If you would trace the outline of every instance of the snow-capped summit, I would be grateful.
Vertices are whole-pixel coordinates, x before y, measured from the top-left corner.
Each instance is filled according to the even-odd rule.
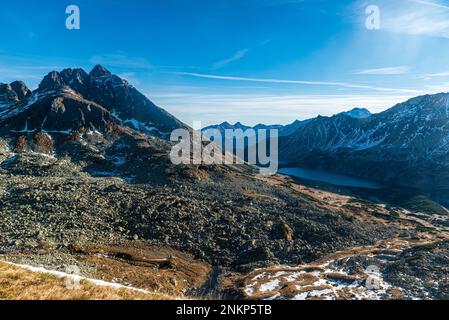
[[[370,111],[365,108],[355,108],[351,110],[346,112],[342,112],[341,115],[343,115],[358,119],[362,119],[370,117],[372,115]]]

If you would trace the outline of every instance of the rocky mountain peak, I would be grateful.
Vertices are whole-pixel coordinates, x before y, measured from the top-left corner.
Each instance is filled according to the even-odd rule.
[[[51,72],[45,76],[39,85],[39,90],[42,91],[51,90],[59,88],[63,86],[64,86],[64,82],[59,72],[55,71]]]
[[[114,75],[105,68],[98,64],[89,74],[79,68],[70,68],[59,71],[52,71],[46,75],[33,95],[33,99],[25,99],[32,95],[23,82],[1,85],[0,94],[0,122],[8,125],[8,130],[32,132],[47,131],[55,131],[66,132],[79,130],[84,128],[103,131],[109,125],[119,124],[145,134],[163,136],[175,129],[186,126],[177,119],[151,102],[147,97],[119,77]]]
[[[60,74],[64,82],[64,84],[68,86],[80,94],[85,97],[87,96],[90,79],[89,75],[82,69],[78,68],[76,69],[72,69],[64,69]]]
[[[91,71],[88,75],[94,78],[98,78],[106,76],[109,76],[113,74],[108,70],[102,66],[100,65],[96,65]]]
[[[17,96],[14,92],[9,84],[1,83],[0,84],[0,104],[3,105],[10,104],[8,103],[13,102],[17,100]]]
[[[15,81],[10,84],[10,85],[12,89],[16,94],[19,100],[22,100],[30,96],[31,95],[31,91],[29,89],[23,81]]]
[[[60,72],[54,71],[50,72],[42,81],[39,86],[39,91],[45,91],[59,89],[65,86],[68,86],[82,95],[87,94],[89,83],[89,76],[84,70],[79,68],[75,69],[67,68]]]
[[[0,102],[4,105],[8,105],[8,104],[23,100],[31,95],[31,91],[27,87],[22,81],[15,81],[9,84],[0,84]]]
[[[1,83],[0,84],[0,94],[4,94],[12,91],[11,86],[9,84]]]

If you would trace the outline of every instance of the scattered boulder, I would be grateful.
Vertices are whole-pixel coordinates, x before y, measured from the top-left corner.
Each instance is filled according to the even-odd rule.
[[[274,237],[277,239],[285,240],[289,242],[293,241],[294,235],[294,230],[286,223],[283,222],[276,225],[273,230]]]

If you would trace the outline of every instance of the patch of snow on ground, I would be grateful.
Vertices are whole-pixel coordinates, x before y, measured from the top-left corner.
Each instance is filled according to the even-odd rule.
[[[273,297],[267,299],[283,298],[279,291],[287,283],[298,284],[303,276],[312,276],[317,279],[312,283],[305,285],[295,285],[300,292],[292,300],[304,300],[316,298],[327,300],[334,300],[339,298],[339,293],[344,292],[350,292],[351,299],[362,300],[379,300],[384,298],[387,294],[388,289],[393,287],[383,280],[382,274],[370,274],[376,285],[375,288],[369,289],[365,284],[365,277],[359,275],[359,278],[352,279],[348,273],[342,268],[335,267],[331,261],[320,266],[321,270],[316,270],[306,271],[306,269],[302,270],[281,271],[270,274],[263,272],[259,273],[251,280],[251,284],[247,285],[244,292],[250,297],[259,293],[274,293]],[[261,283],[257,290],[257,283]],[[340,274],[341,279],[337,278]]]
[[[262,284],[259,289],[260,292],[270,292],[274,290],[279,286],[280,282],[280,280],[276,279],[269,282]]]
[[[78,282],[82,280],[93,284],[97,286],[108,287],[119,289],[126,289],[140,292],[148,294],[150,293],[149,291],[142,289],[126,286],[116,283],[100,280],[88,278],[78,275],[65,273],[60,271],[49,270],[43,267],[36,267],[28,265],[24,265],[1,261],[10,265],[28,270],[34,272],[39,273],[43,273],[52,275],[58,278],[65,278],[74,281]]]

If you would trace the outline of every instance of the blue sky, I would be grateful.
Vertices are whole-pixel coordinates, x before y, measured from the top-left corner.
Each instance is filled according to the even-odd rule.
[[[331,115],[356,106],[366,107],[375,113],[413,96],[449,90],[449,2],[433,0],[374,0],[370,1],[330,0],[98,0],[42,1],[2,1],[0,18],[0,83],[21,79],[34,89],[46,73],[66,67],[82,67],[88,70],[99,63],[125,78],[155,102],[189,124],[195,121],[202,121],[204,125],[225,121],[255,124],[260,122],[285,124],[297,119],[304,119],[319,115]],[[81,30],[67,30],[65,26],[65,9],[68,4],[78,5],[81,12]],[[380,30],[369,30],[365,27],[366,7],[374,4],[380,8]]]

